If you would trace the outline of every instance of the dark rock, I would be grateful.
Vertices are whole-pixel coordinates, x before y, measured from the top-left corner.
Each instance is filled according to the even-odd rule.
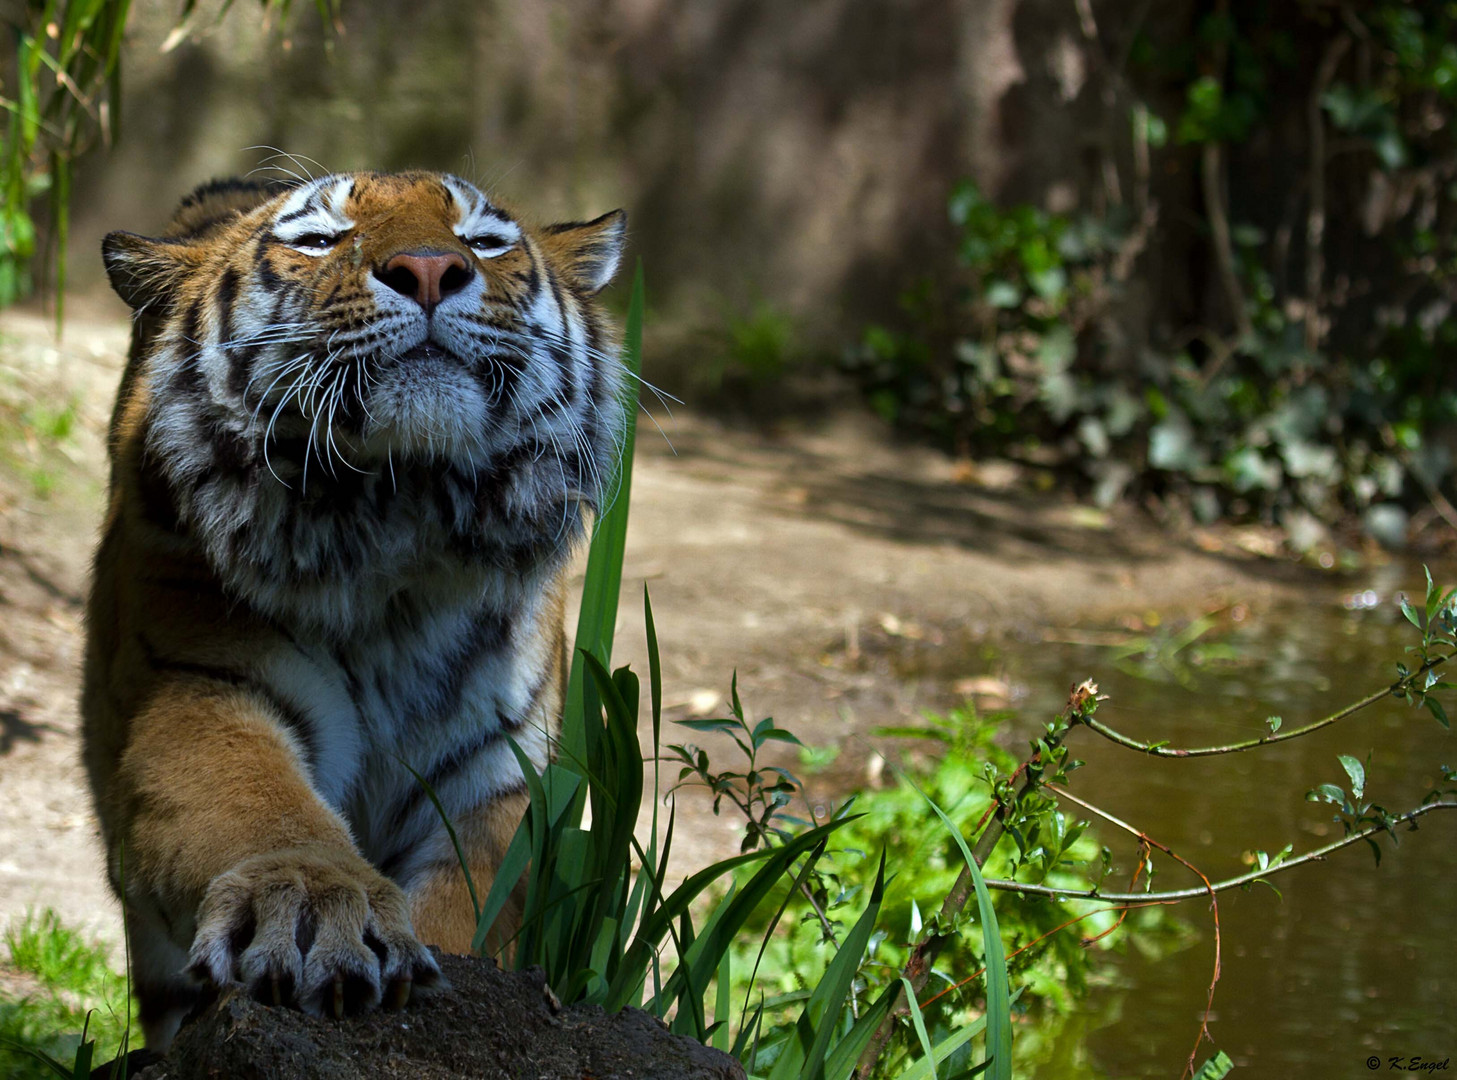
[[[655,1017],[634,1008],[610,1016],[597,1006],[555,1006],[540,971],[501,972],[490,962],[467,957],[436,955],[451,986],[401,1011],[383,1011],[340,1022],[315,1019],[291,1009],[265,1007],[238,993],[226,993],[180,1033],[167,1057],[134,1076],[139,1080],[354,1080],[361,1076],[418,1080],[521,1080],[611,1080],[744,1080],[739,1062],[690,1038],[672,1035]]]

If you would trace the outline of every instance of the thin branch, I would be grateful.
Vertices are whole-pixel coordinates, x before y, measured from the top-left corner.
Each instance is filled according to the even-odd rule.
[[[1167,758],[1198,758],[1240,752],[1295,739],[1329,726],[1405,689],[1420,676],[1453,658],[1456,653],[1431,658],[1408,675],[1382,690],[1374,692],[1366,697],[1322,719],[1301,727],[1231,744],[1193,748],[1177,748],[1159,744],[1146,743],[1127,736],[1090,717],[1083,718],[1081,722],[1091,730],[1123,747],[1153,756]]]
[[[1237,336],[1242,343],[1252,336],[1253,328],[1235,263],[1228,212],[1225,204],[1224,189],[1223,147],[1219,141],[1211,139],[1203,144],[1201,156],[1201,176],[1205,205],[1221,283],[1236,326]],[[1212,76],[1223,85],[1228,61],[1228,44],[1221,40],[1213,46]],[[1221,0],[1216,9],[1219,16],[1228,16],[1228,0]]]
[[[1116,931],[1124,922],[1129,911],[1146,905],[1119,904],[1093,909],[1064,922],[1008,954],[1005,959],[1009,964],[1012,959],[1066,929],[1091,917],[1116,911],[1119,915],[1110,927],[1092,936],[1081,939],[1080,944],[1084,949]],[[919,1004],[923,1011],[938,999],[967,985],[984,975],[987,968],[983,967]],[[1130,887],[1135,887],[1145,865],[1145,860],[1141,857],[1131,877]],[[1141,846],[1141,852],[1147,849]]]
[[[1209,895],[1213,914],[1214,938],[1214,968],[1199,1032],[1187,1062],[1183,1077],[1191,1076],[1195,1069],[1198,1050],[1206,1038],[1213,1041],[1208,1029],[1209,1020],[1212,1014],[1214,993],[1222,971],[1222,936],[1217,898],[1208,877],[1190,862],[1145,832],[1126,823],[1098,807],[1075,796],[1059,785],[1045,783],[1044,788],[1078,805],[1135,836],[1139,843],[1141,854],[1146,855],[1149,846],[1156,847],[1191,871],[1200,879]]]
[[[1217,140],[1204,143],[1201,157],[1202,181],[1208,218],[1221,282],[1236,325],[1238,337],[1243,341],[1253,335],[1253,328],[1236,268],[1227,210],[1225,206],[1223,183],[1222,145]]]
[[[1307,351],[1316,352],[1321,335],[1320,318],[1322,286],[1324,273],[1323,240],[1326,222],[1325,187],[1325,168],[1327,163],[1326,134],[1322,100],[1341,60],[1352,43],[1350,33],[1343,33],[1326,45],[1307,104],[1310,147],[1309,198],[1306,233],[1306,271],[1304,341]]]
[[[1005,820],[1022,798],[1042,783],[1037,773],[1030,773],[1008,806],[995,799],[988,813],[996,813],[972,849],[972,856],[979,867],[983,865],[1005,830]],[[916,946],[903,969],[903,975],[910,982],[913,993],[918,995],[928,981],[939,953],[950,937],[932,933]],[[867,1077],[895,1031],[895,1021],[909,1012],[909,1004],[902,1000],[889,1013],[876,1031],[857,1064],[857,1076]],[[1082,715],[1089,702],[1098,698],[1097,686],[1089,680],[1072,687],[1067,706],[1062,715],[1063,725],[1056,734],[1049,734],[1045,741],[1050,749],[1056,749],[1071,731],[1073,719]],[[940,908],[938,925],[950,925],[965,906],[973,890],[969,868],[963,866]],[[1021,765],[1014,776],[1023,773],[1040,756],[1036,754]]]
[[[1086,890],[1065,889],[998,879],[986,879],[987,888],[1058,899],[1086,900],[1117,904],[1171,903],[1208,895],[1209,891],[1220,892],[1254,883],[1278,873],[1312,862],[1323,860],[1335,851],[1388,830],[1385,824],[1369,827],[1351,834],[1340,840],[1297,857],[1226,880],[1212,883],[1208,888],[1200,887],[1154,893],[1106,893],[1095,888]],[[1409,823],[1432,810],[1457,809],[1457,801],[1442,800],[1428,803],[1392,820],[1391,827]]]

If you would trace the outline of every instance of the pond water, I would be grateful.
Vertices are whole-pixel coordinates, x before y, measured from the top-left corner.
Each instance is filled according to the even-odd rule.
[[[1457,1060],[1457,813],[1439,811],[1422,819],[1420,830],[1383,841],[1380,866],[1363,843],[1273,879],[1284,897],[1263,886],[1220,893],[1223,963],[1210,1025],[1216,1045],[1200,1048],[1200,1060],[1222,1048],[1247,1075],[1298,1080],[1367,1075],[1369,1057],[1391,1072],[1390,1059]],[[1396,606],[1398,592],[1424,593],[1421,565],[1397,564],[1304,590],[1298,603],[1254,615],[1237,607],[1223,613],[1197,642],[1176,650],[1173,630],[1147,632],[1148,649],[1119,663],[1106,643],[1012,642],[997,657],[1003,677],[1027,691],[1018,708],[1028,731],[1061,708],[1068,684],[1092,675],[1109,696],[1097,716],[1111,727],[1147,741],[1167,739],[1175,746],[1221,744],[1261,734],[1273,713],[1289,728],[1320,718],[1394,680],[1396,664],[1417,635]],[[1261,750],[1198,760],[1157,760],[1122,749],[1085,730],[1076,734],[1072,753],[1089,764],[1073,776],[1073,791],[1176,850],[1215,881],[1247,871],[1242,853],[1294,844],[1297,854],[1341,837],[1330,807],[1305,802],[1304,793],[1324,781],[1349,786],[1337,754],[1369,757],[1367,797],[1395,812],[1414,807],[1439,777],[1439,764],[1457,765],[1457,741],[1425,711],[1388,699],[1319,733]],[[1178,1076],[1196,1037],[1215,961],[1210,905],[1200,899],[1176,909],[1194,933],[1156,960],[1126,940],[1110,974],[1052,1040],[1047,1063],[1017,1072],[1041,1080]],[[1134,840],[1107,824],[1098,835],[1118,855],[1109,888],[1124,889],[1136,859]],[[1167,858],[1160,858],[1157,889],[1183,888],[1199,881]]]

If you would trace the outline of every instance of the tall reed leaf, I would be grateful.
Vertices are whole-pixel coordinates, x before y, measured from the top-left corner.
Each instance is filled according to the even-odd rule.
[[[900,769],[895,768],[897,776],[919,793],[944,824],[958,845],[970,874],[976,894],[982,928],[986,985],[987,1013],[985,1060],[989,1067],[987,1073],[990,1080],[1012,1080],[1012,1034],[1010,1016],[1010,990],[1004,951],[992,901],[979,867],[959,829],[936,803]]]
[[[795,1023],[794,1033],[785,1046],[770,1075],[770,1080],[822,1080],[826,1071],[826,1061],[859,965],[875,926],[884,896],[885,854],[882,850],[876,879],[866,908],[844,940]]]
[[[623,405],[624,415],[617,489],[596,525],[590,549],[568,685],[559,756],[564,763],[582,768],[595,748],[595,732],[585,719],[597,716],[599,701],[583,665],[583,654],[594,656],[603,668],[609,668],[616,620],[628,517],[642,347],[642,333],[645,301],[643,268],[640,260],[633,276],[621,359],[628,373],[624,386]]]

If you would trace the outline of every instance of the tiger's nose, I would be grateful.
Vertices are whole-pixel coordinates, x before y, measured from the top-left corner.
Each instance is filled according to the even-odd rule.
[[[404,252],[391,257],[382,270],[376,270],[376,277],[396,292],[416,300],[428,314],[447,297],[459,291],[471,280],[473,273],[462,256],[456,253],[422,252]]]

